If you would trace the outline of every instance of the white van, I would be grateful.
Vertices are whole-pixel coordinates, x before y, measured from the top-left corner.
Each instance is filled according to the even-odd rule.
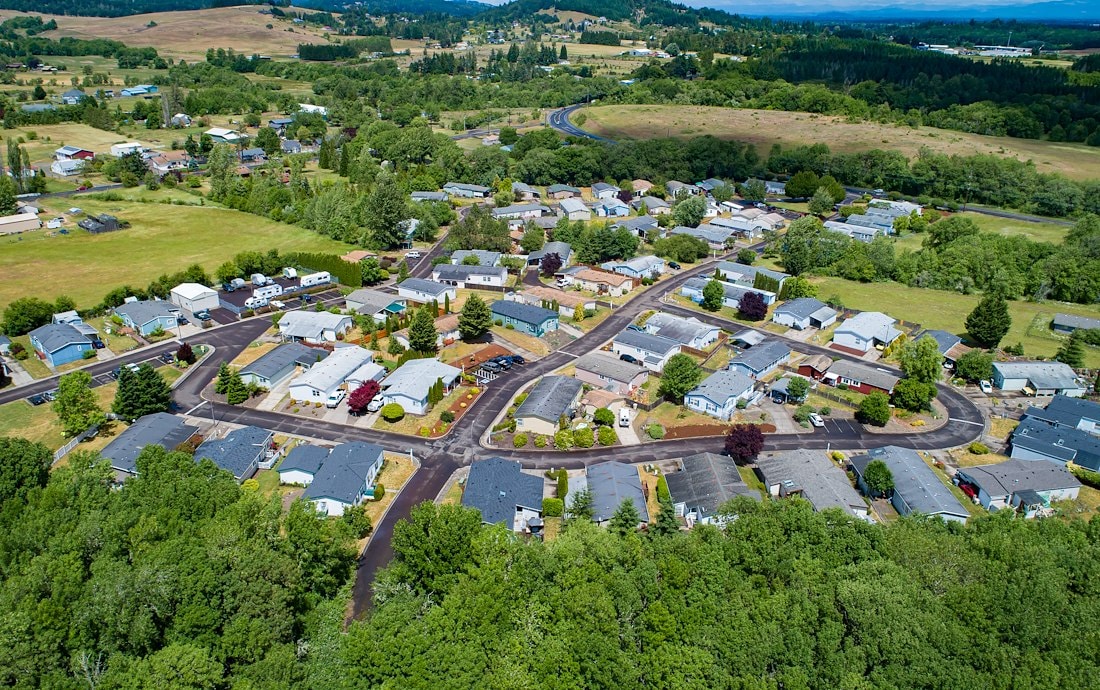
[[[268,299],[264,297],[251,297],[245,300],[244,305],[247,309],[254,310],[268,305]]]
[[[620,427],[629,427],[631,423],[631,417],[630,408],[624,407],[620,409],[618,423]]]

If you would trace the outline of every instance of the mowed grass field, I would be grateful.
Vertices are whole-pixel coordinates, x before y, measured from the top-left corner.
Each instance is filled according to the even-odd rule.
[[[804,144],[827,143],[833,151],[854,152],[877,148],[897,150],[914,159],[922,146],[946,154],[972,155],[982,153],[1033,161],[1040,171],[1060,173],[1074,179],[1100,179],[1100,147],[978,135],[924,127],[916,129],[875,123],[850,123],[843,118],[805,113],[694,106],[634,105],[592,106],[582,110],[588,118],[583,129],[615,139],[647,139],[666,136],[689,137],[708,134],[753,144],[764,153],[776,142],[786,147]]]
[[[117,40],[132,46],[152,46],[165,55],[201,60],[209,48],[232,48],[238,52],[267,54],[273,57],[295,54],[299,43],[327,43],[320,30],[302,25],[292,25],[289,20],[281,20],[257,12],[262,6],[239,6],[188,11],[163,12],[113,18],[41,15],[45,21],[56,18],[59,28],[42,35],[55,39],[67,36],[85,39],[102,38]],[[0,19],[27,13],[2,11]]]
[[[980,300],[980,295],[963,295],[958,293],[910,287],[896,283],[860,283],[832,277],[816,277],[810,279],[817,287],[820,300],[838,295],[846,307],[861,310],[882,311],[898,319],[921,324],[924,328],[945,330],[960,335],[965,334],[965,319]],[[1057,312],[1100,318],[1100,308],[1084,305],[1053,302],[1038,303],[1015,301],[1009,303],[1012,325],[1001,345],[1023,344],[1026,357],[1053,357],[1064,340],[1053,335],[1049,329],[1049,322]],[[1086,347],[1086,365],[1091,368],[1100,367],[1100,348]]]
[[[95,306],[110,289],[127,284],[141,288],[160,275],[181,270],[193,263],[199,263],[212,273],[220,264],[244,250],[310,251],[344,254],[349,246],[302,228],[223,208],[124,202],[106,202],[80,197],[63,201],[66,205],[78,206],[89,213],[110,213],[130,223],[132,227],[112,233],[93,235],[75,228],[75,223],[67,223],[71,235],[49,237],[45,230],[0,239],[0,272],[5,278],[0,284],[0,307],[21,296],[36,296],[50,301],[63,293],[72,297],[80,308]]]

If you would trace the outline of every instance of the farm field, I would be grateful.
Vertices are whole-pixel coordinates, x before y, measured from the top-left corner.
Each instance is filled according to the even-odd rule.
[[[847,308],[882,311],[896,318],[920,324],[925,328],[946,330],[960,335],[965,332],[964,322],[967,316],[980,300],[980,296],[910,287],[895,283],[873,283],[865,284],[832,277],[815,277],[810,280],[817,286],[820,299],[838,296]],[[1062,340],[1050,334],[1049,321],[1056,312],[1075,314],[1096,318],[1100,317],[1100,309],[1083,305],[1051,302],[1040,303],[1009,301],[1009,307],[1013,325],[1001,344],[1009,345],[1021,342],[1027,357],[1043,356],[1050,358],[1057,352]],[[1085,363],[1090,368],[1100,367],[1100,349],[1087,346]]]
[[[978,135],[924,127],[917,129],[872,123],[851,123],[840,117],[790,112],[696,106],[616,105],[584,108],[585,130],[612,138],[643,139],[666,136],[687,137],[708,134],[753,144],[763,153],[775,142],[785,146],[826,142],[833,151],[853,152],[879,148],[896,149],[912,159],[923,146],[945,154],[991,154],[1033,161],[1040,171],[1061,173],[1073,179],[1100,179],[1100,147]],[[828,137],[823,137],[824,129],[828,127]]]
[[[1061,245],[1071,227],[1054,223],[1038,223],[995,217],[968,211],[956,214],[973,220],[983,232],[994,233],[1005,236],[1020,236],[1032,241]],[[924,233],[909,233],[896,239],[895,243],[898,250],[906,249],[915,251],[920,249],[928,235]]]
[[[32,295],[51,300],[62,294],[71,296],[80,308],[92,307],[113,287],[129,284],[141,288],[157,276],[181,270],[193,263],[199,263],[211,272],[238,252],[246,250],[314,251],[344,254],[350,245],[325,238],[308,230],[237,211],[208,206],[192,206],[100,201],[85,197],[64,200],[65,205],[77,205],[89,213],[110,213],[132,224],[130,228],[111,233],[93,235],[75,228],[75,223],[68,223],[72,235],[51,237],[43,230],[0,240],[0,270],[6,278],[0,289],[0,306],[18,297]]]
[[[297,53],[297,44],[305,42],[327,42],[320,30],[312,29],[258,13],[258,6],[239,6],[187,11],[163,12],[113,18],[41,15],[46,22],[52,18],[57,20],[59,28],[41,35],[55,39],[67,36],[84,39],[103,38],[115,40],[134,46],[152,46],[169,56],[178,58],[201,59],[209,48],[232,48],[238,52],[270,54],[274,57]],[[0,19],[27,13],[2,11]]]

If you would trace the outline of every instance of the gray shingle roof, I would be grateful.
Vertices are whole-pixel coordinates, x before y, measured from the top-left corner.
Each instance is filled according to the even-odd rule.
[[[640,373],[647,371],[640,365],[628,363],[602,351],[592,351],[577,359],[575,365],[576,369],[595,373],[623,383],[629,383]]]
[[[704,323],[693,317],[686,318],[659,312],[650,317],[646,322],[645,327],[647,331],[660,336],[670,338],[684,345],[689,345],[697,338],[703,337],[707,333],[720,330],[716,327]]]
[[[753,388],[754,384],[753,380],[739,371],[721,370],[711,374],[687,395],[703,397],[719,405],[723,405],[732,397],[739,396]]]
[[[209,459],[220,468],[230,471],[236,479],[244,479],[250,465],[263,457],[274,432],[254,426],[247,426],[232,431],[223,438],[206,441],[198,447],[194,455],[195,460]]]
[[[531,390],[524,401],[519,406],[513,416],[516,418],[531,417],[552,423],[557,423],[560,417],[570,411],[570,407],[582,390],[583,384],[575,378],[551,375],[543,377]]]
[[[787,359],[792,351],[783,342],[776,340],[767,340],[746,350],[731,360],[729,366],[739,365],[747,368],[755,373],[761,372],[778,360]]]
[[[279,466],[278,470],[281,472],[295,470],[315,475],[329,456],[329,449],[307,444],[300,444],[291,450]]]
[[[1100,439],[1083,431],[1064,427],[1058,428],[1038,420],[1025,418],[1014,431],[1011,437],[1011,443],[1014,448],[1022,448],[1054,458],[1063,462],[1069,461],[1095,471],[1100,471]]]
[[[651,216],[647,215],[621,220],[612,225],[616,228],[621,227],[626,228],[634,232],[649,230],[658,227],[658,221]]]
[[[630,499],[638,511],[641,522],[649,522],[649,516],[637,466],[616,462],[606,462],[591,466],[587,471],[587,484],[593,500],[593,519],[598,522],[609,520],[624,500]]]
[[[572,253],[572,248],[568,243],[555,241],[553,242],[548,242],[540,249],[530,253],[528,256],[528,261],[540,260],[548,254],[556,253],[561,259],[563,263],[568,263]]]
[[[112,468],[132,474],[136,473],[136,458],[145,447],[151,445],[159,445],[170,451],[189,439],[198,429],[187,425],[182,418],[166,413],[155,413],[140,417],[102,450],[100,454],[111,462]]]
[[[954,334],[941,330],[926,330],[917,337],[918,340],[926,336],[933,338],[936,342],[938,351],[941,355],[946,353],[953,347],[961,342],[961,338]]]
[[[882,460],[890,470],[894,481],[894,495],[902,499],[912,512],[928,515],[950,514],[968,518],[970,514],[945,484],[940,480],[931,468],[914,450],[895,446],[887,446],[867,451],[866,455],[852,457],[850,462],[861,477],[868,466],[874,460]]]
[[[756,275],[764,275],[781,282],[791,275],[759,266],[749,265],[727,261],[719,261],[717,268],[721,271],[731,273],[738,277],[735,282],[747,282],[751,285],[754,280]]]
[[[845,472],[831,461],[823,450],[800,449],[766,457],[758,457],[757,464],[767,486],[782,485],[787,490],[780,493],[789,494],[801,489],[803,497],[811,503],[817,512],[830,508],[838,508],[851,515],[866,511],[866,503],[851,485]]]
[[[721,244],[731,237],[733,233],[732,229],[724,228],[707,224],[693,228],[685,226],[677,226],[670,231],[670,234],[677,235],[686,235],[698,238],[713,244]]]
[[[1080,487],[1081,483],[1063,467],[1052,462],[1011,459],[1002,463],[960,468],[959,473],[961,478],[980,488],[993,497],[1007,496],[1024,490],[1045,491]]]
[[[455,264],[462,264],[466,258],[472,256],[478,258],[478,265],[488,267],[493,266],[500,261],[502,254],[498,252],[474,249],[476,250],[456,250],[451,255],[451,261]]]
[[[354,441],[336,446],[330,452],[302,497],[312,500],[331,498],[347,504],[354,504],[369,474],[370,468],[383,457],[383,448],[377,445],[358,441]]]
[[[678,342],[669,338],[628,329],[615,336],[614,342],[639,349],[661,357],[680,346]]]
[[[1081,398],[1075,398],[1063,395],[1054,395],[1045,409],[1037,407],[1029,407],[1025,413],[1026,417],[1041,420],[1054,425],[1075,428],[1084,420],[1088,420],[1094,423],[1100,423],[1100,404]]]
[[[842,359],[833,363],[827,370],[829,374],[865,383],[886,391],[891,391],[900,379],[898,376],[871,366],[847,360]]]
[[[889,344],[901,334],[894,326],[896,320],[881,312],[860,312],[860,313],[844,321],[836,332],[845,333],[852,333],[866,340],[878,340]]]
[[[346,303],[354,303],[362,305],[356,310],[360,313],[372,315],[388,308],[396,302],[404,302],[404,298],[401,298],[394,294],[366,288],[360,288],[348,294],[345,299]]]
[[[822,309],[830,309],[835,316],[836,312],[831,310],[826,304],[812,297],[803,297],[790,300],[775,308],[775,314],[789,314],[799,320],[811,317]]]
[[[492,303],[491,310],[493,314],[506,317],[532,325],[538,326],[548,321],[558,319],[559,313],[554,311],[515,301],[499,300]]]
[[[90,339],[70,324],[47,324],[33,330],[29,334],[39,342],[46,353],[55,353],[71,343],[90,343]]]
[[[449,182],[443,187],[444,191],[448,188],[452,188],[481,193],[487,193],[491,191],[490,188],[478,185],[463,183]]]
[[[169,309],[170,303],[160,300],[141,300],[133,302],[126,303],[114,308],[115,313],[121,316],[128,316],[132,322],[138,326],[142,326],[154,320],[162,318],[174,318],[174,314]]]
[[[1084,329],[1088,330],[1095,329],[1100,329],[1100,319],[1089,318],[1080,316],[1060,313],[1056,313],[1052,321],[1052,325],[1072,329]]]
[[[470,469],[462,499],[463,506],[480,510],[483,522],[491,524],[504,524],[511,528],[518,505],[541,513],[543,493],[543,480],[538,477],[522,473],[519,463],[498,457],[494,457],[485,460],[472,463]]]
[[[554,193],[566,191],[571,192],[579,195],[582,191],[578,188],[563,184],[553,184],[548,187],[548,193]]]
[[[397,287],[437,296],[441,296],[448,291],[453,290],[452,286],[446,285],[435,281],[418,278],[408,278],[397,285]]]
[[[749,488],[741,478],[735,462],[731,458],[723,457],[713,453],[705,452],[683,458],[680,462],[681,471],[664,474],[673,503],[684,503],[688,511],[694,510],[701,515],[713,515],[721,505],[738,496],[746,496],[758,501],[762,499],[759,492]]]
[[[313,348],[297,343],[286,343],[275,348],[241,369],[241,374],[250,374],[269,379],[292,363],[310,366],[329,356],[330,351],[320,348]]]

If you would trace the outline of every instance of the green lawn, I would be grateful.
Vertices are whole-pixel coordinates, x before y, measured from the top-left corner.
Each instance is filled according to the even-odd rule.
[[[972,219],[982,231],[995,233],[1007,236],[1022,236],[1033,241],[1046,242],[1054,244],[1061,244],[1070,228],[1052,223],[1036,223],[1006,219],[970,212],[965,212],[959,215]]]
[[[838,295],[846,307],[861,310],[883,311],[898,319],[921,324],[924,328],[941,329],[960,334],[965,332],[964,321],[980,300],[980,296],[910,287],[896,283],[877,283],[865,284],[832,277],[815,277],[810,280],[818,286],[820,299]],[[1057,311],[1100,319],[1100,308],[1083,305],[1051,302],[1037,303],[1015,301],[1008,303],[1013,325],[1001,344],[1009,345],[1021,342],[1027,357],[1041,356],[1052,357],[1057,351],[1062,341],[1049,332],[1049,320]],[[1086,348],[1086,365],[1091,368],[1100,367],[1100,348]]]
[[[191,263],[200,263],[211,273],[223,262],[243,250],[317,251],[343,254],[349,246],[329,239],[308,230],[245,213],[220,208],[93,200],[85,197],[65,201],[90,213],[108,212],[132,224],[130,228],[96,236],[74,228],[71,235],[48,237],[45,232],[28,233],[0,241],[0,271],[6,278],[0,286],[0,306],[22,296],[33,295],[50,300],[62,294],[71,296],[80,308],[95,306],[111,288],[127,284],[142,288],[159,275],[181,270]]]

